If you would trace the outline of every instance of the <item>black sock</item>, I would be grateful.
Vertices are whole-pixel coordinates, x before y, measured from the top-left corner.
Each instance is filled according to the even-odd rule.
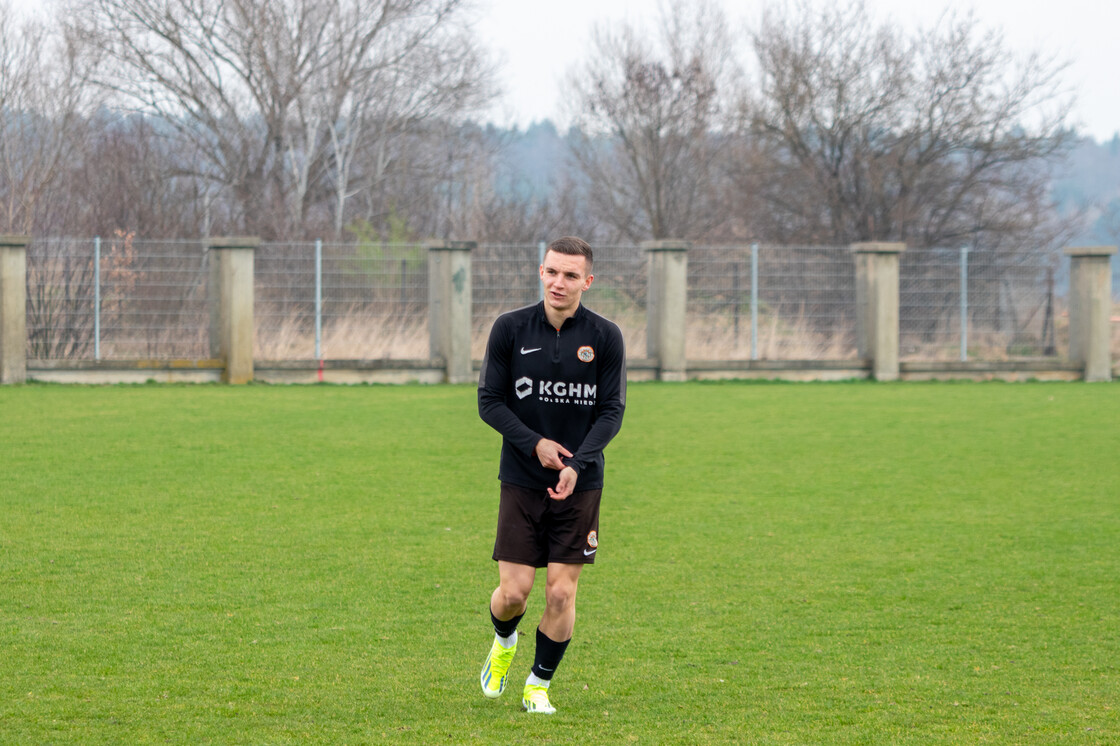
[[[519,615],[509,620],[503,621],[497,619],[491,609],[490,613],[495,632],[499,636],[505,638],[513,634],[516,630],[518,625],[524,614]]]
[[[538,628],[536,632],[536,642],[535,659],[532,669],[532,673],[539,678],[545,680],[550,680],[563,657],[570,640],[559,642],[553,640],[548,637]]]

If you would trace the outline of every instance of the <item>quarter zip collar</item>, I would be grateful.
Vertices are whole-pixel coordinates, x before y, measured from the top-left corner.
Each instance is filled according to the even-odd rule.
[[[538,314],[543,323],[547,324],[549,328],[554,330],[558,333],[566,327],[582,318],[585,313],[584,307],[582,303],[577,307],[575,313],[566,319],[558,330],[548,318],[545,308],[545,301],[539,301],[537,305]]]

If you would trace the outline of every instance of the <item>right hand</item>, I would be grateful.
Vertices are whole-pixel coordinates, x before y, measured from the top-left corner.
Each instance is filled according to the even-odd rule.
[[[573,467],[565,467],[560,473],[558,484],[555,488],[549,488],[548,493],[549,497],[555,500],[560,501],[564,500],[573,493],[577,482],[578,476]]]
[[[558,471],[564,469],[566,465],[562,461],[561,457],[572,457],[572,453],[559,443],[546,438],[542,438],[535,447],[534,452],[542,465],[546,468]]]

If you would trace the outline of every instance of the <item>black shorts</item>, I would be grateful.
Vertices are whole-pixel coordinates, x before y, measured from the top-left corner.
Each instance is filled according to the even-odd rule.
[[[527,488],[502,482],[501,486],[498,522],[493,559],[507,561],[542,568],[553,562],[568,564],[590,564],[594,562],[598,546],[598,523],[601,489],[577,491],[564,500],[555,500],[549,497],[547,491]]]

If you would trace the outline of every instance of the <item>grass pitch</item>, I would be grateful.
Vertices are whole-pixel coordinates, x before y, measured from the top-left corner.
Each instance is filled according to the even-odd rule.
[[[473,387],[64,387],[32,385],[0,389],[0,741],[7,743],[357,744],[380,743],[1102,744],[1120,742],[1120,386],[1071,384],[725,384],[631,385],[624,429],[609,448],[598,563],[582,576],[576,636],[552,688],[558,715],[529,717],[519,711],[520,684],[531,665],[533,620],[542,610],[541,586],[531,600],[509,689],[499,702],[482,698],[476,678],[491,638],[485,603],[497,577],[490,555],[496,509],[498,436],[477,419]]]

